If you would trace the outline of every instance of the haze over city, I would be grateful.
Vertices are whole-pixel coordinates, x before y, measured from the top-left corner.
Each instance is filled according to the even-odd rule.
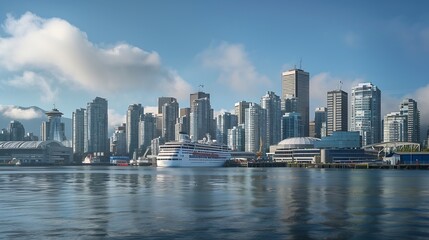
[[[32,110],[18,110],[12,106],[36,106],[49,110],[55,104],[68,118],[75,109],[83,107],[97,95],[109,100],[109,128],[124,122],[127,105],[140,102],[145,108],[145,112],[155,112],[158,96],[176,96],[181,107],[189,107],[189,93],[202,90],[211,94],[211,103],[215,111],[232,111],[235,102],[243,100],[257,102],[269,90],[281,95],[281,72],[299,66],[310,74],[310,114],[317,107],[326,105],[326,92],[338,88],[341,81],[343,90],[350,93],[352,86],[360,82],[372,82],[382,91],[382,115],[397,109],[402,98],[411,97],[420,104],[422,130],[427,129],[429,117],[429,104],[426,96],[429,92],[426,65],[429,59],[429,16],[427,3],[421,2],[410,4],[400,1],[379,2],[365,1],[335,1],[327,2],[309,1],[291,2],[223,1],[209,2],[187,1],[145,1],[126,4],[111,1],[71,2],[53,3],[49,2],[15,1],[3,3],[0,9],[0,69],[1,113],[17,119],[27,119],[41,114]]]

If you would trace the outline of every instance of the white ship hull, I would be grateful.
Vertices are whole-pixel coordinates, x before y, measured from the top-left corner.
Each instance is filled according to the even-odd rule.
[[[165,160],[157,159],[157,166],[160,167],[221,167],[223,166],[227,159],[215,159],[199,158],[195,158],[189,161],[189,157],[183,157],[183,158],[176,160]]]
[[[160,167],[222,167],[226,161],[230,159],[231,155],[229,150],[226,145],[218,144],[210,142],[199,143],[184,140],[180,141],[174,142],[169,142],[161,146],[160,145],[160,150],[157,156],[157,166]]]

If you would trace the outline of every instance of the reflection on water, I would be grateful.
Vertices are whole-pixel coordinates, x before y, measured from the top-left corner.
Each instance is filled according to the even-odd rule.
[[[291,168],[247,168],[161,169],[146,167],[88,167],[33,168],[9,167],[0,168],[0,238],[42,239],[49,238],[95,239],[99,238],[122,239],[144,238],[167,239],[365,239],[412,239],[429,237],[429,189],[428,185],[429,175],[427,171],[301,169]]]

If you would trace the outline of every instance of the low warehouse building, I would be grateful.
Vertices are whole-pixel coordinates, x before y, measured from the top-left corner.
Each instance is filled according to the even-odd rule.
[[[0,164],[15,164],[17,163],[25,165],[53,164],[67,164],[71,163],[72,159],[72,148],[66,147],[57,141],[0,141]]]

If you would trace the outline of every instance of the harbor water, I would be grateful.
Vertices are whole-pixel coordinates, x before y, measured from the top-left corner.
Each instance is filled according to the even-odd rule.
[[[75,167],[0,167],[0,239],[192,239],[429,239],[429,172],[420,170],[322,169],[282,168],[170,168],[136,167],[79,166]]]

